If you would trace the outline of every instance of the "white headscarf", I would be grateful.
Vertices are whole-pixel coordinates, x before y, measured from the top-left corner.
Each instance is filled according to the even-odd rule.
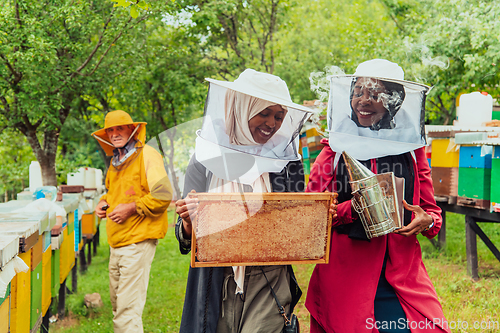
[[[259,145],[253,138],[248,125],[248,121],[268,107],[277,104],[268,101],[228,89],[225,96],[225,118],[226,134],[229,136],[230,144],[237,145]]]

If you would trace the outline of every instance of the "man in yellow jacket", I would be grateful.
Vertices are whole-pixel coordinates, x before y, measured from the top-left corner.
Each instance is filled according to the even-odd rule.
[[[109,275],[110,281],[110,296],[113,309],[114,332],[143,332],[142,315],[146,299],[150,270],[158,241],[165,236],[168,227],[167,218],[167,209],[172,197],[171,186],[166,173],[161,155],[153,148],[145,144],[146,130],[144,122],[133,122],[129,114],[123,111],[118,110],[110,112],[106,115],[104,128],[92,133],[108,156],[113,156],[105,181],[107,193],[103,195],[95,210],[98,217],[107,219],[106,227],[110,249]]]

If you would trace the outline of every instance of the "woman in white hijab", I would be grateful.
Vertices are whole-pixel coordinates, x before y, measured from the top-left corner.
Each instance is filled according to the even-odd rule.
[[[204,126],[198,137],[196,153],[191,160],[186,173],[183,199],[176,202],[179,217],[176,227],[176,236],[179,241],[181,253],[188,254],[191,248],[190,239],[192,231],[191,217],[195,215],[196,201],[186,197],[190,191],[204,192],[301,192],[304,188],[304,174],[298,153],[291,159],[276,158],[282,165],[260,163],[259,159],[270,159],[262,156],[274,150],[274,156],[285,156],[296,143],[295,137],[307,115],[308,109],[291,102],[285,82],[273,75],[247,70],[234,82],[212,81],[206,104],[215,103],[218,107],[206,105]],[[284,320],[279,311],[266,279],[272,287],[279,301],[286,308],[286,316],[290,315],[301,294],[291,266],[235,266],[226,268],[216,267],[190,268],[180,332],[245,333],[261,332],[276,333],[283,331]],[[251,158],[252,162],[259,166],[252,177],[230,177],[218,171],[216,166],[207,159],[201,159],[199,155],[208,153],[205,144],[218,152],[212,156],[215,160],[219,154],[237,154],[235,161]],[[229,158],[222,158],[217,161],[224,164],[224,169],[238,168],[238,162],[232,164]],[[222,119],[224,124],[224,131],[217,130]],[[218,113],[223,109],[223,114],[210,114],[210,109]]]

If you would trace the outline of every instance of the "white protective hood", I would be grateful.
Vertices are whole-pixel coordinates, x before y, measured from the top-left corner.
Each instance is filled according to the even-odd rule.
[[[265,172],[279,172],[291,161],[299,160],[301,157],[298,151],[300,129],[312,112],[309,108],[291,102],[285,82],[276,76],[246,69],[235,82],[208,80],[211,82],[206,102],[202,129],[197,131],[197,135],[195,151],[197,160],[217,177],[227,181],[235,181],[245,184],[251,184]],[[273,105],[281,105],[286,112],[281,125],[268,141],[262,144],[231,144],[226,125],[226,95],[230,89],[237,92],[264,100]],[[259,88],[259,84],[263,79],[267,82]],[[236,112],[244,112],[244,110],[236,110]]]
[[[404,80],[404,73],[398,65],[386,60],[375,59],[360,64],[354,75],[338,75],[330,77],[330,91],[327,115],[327,120],[329,136],[329,143],[333,151],[340,153],[346,151],[356,159],[363,160],[391,155],[396,155],[415,150],[426,145],[424,124],[425,118],[425,97],[430,88],[424,85]],[[374,105],[378,103],[378,110]]]

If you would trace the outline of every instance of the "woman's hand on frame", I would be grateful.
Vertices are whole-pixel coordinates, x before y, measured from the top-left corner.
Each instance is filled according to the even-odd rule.
[[[186,236],[191,236],[192,230],[192,222],[196,219],[197,215],[198,199],[189,196],[189,194],[183,199],[177,200],[175,204],[176,206],[176,212],[181,218],[183,222],[183,226]],[[193,189],[190,193],[197,193]]]

